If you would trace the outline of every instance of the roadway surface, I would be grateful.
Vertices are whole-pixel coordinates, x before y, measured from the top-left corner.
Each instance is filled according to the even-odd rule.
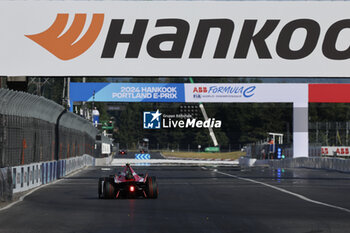
[[[106,176],[120,168],[111,167],[111,171],[102,170],[100,166],[86,169],[77,174],[42,188],[27,197],[23,201],[8,209],[0,212],[0,233],[28,233],[66,232],[83,233],[136,232],[144,233],[187,232],[191,233],[200,232],[270,232],[282,233],[350,232],[350,213],[345,211],[350,208],[350,174],[317,170],[299,169],[274,170],[266,168],[258,168],[243,170],[237,167],[156,166],[154,167],[135,167],[136,172],[143,173],[147,172],[157,177],[160,191],[158,199],[135,199],[101,200],[97,198],[97,183],[98,177]],[[322,205],[322,203],[333,205],[347,209],[339,209]],[[292,194],[299,194],[309,198],[305,200]],[[321,202],[321,204],[314,204],[313,200]],[[287,193],[280,190],[293,192]]]

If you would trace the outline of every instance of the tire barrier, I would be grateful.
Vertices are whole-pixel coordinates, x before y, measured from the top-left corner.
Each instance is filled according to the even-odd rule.
[[[13,91],[0,88],[0,167],[10,167],[36,163],[47,161],[60,160],[88,154],[93,155],[99,152],[94,150],[97,129],[88,121],[72,113],[68,112],[61,106],[50,100],[37,96],[26,93]]]
[[[20,166],[16,166],[11,168],[12,172],[12,187],[11,194],[14,193],[26,191],[44,184],[47,184],[65,176],[73,172],[86,166],[95,166],[95,158],[91,156],[87,155],[83,155],[83,156],[67,159],[56,161],[52,161],[40,163],[36,163]],[[11,171],[10,176],[11,178]]]

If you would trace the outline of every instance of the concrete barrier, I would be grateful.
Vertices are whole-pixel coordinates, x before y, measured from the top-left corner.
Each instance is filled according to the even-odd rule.
[[[12,184],[12,178],[11,169],[9,168],[0,168],[0,201],[10,201],[12,198],[13,191]]]
[[[270,167],[277,168],[302,168],[321,169],[338,171],[343,172],[350,172],[350,159],[334,158],[315,157],[293,158],[289,158],[282,160],[258,160],[247,157],[241,157],[239,160],[239,164],[242,166],[249,166],[247,167],[256,166],[269,165]]]
[[[282,160],[266,160],[268,165],[275,168],[301,168],[322,169],[331,170],[343,172],[350,172],[350,159],[334,158],[311,157],[305,158],[307,157],[303,158],[297,158],[291,159],[293,158]]]
[[[103,166],[110,165],[113,159],[113,156],[112,155],[104,158],[96,158],[95,161],[95,166]]]
[[[43,163],[32,163],[34,164],[30,164],[21,166],[12,167],[13,193],[25,191],[29,189],[34,188],[41,185],[43,183],[42,180],[47,177],[47,176],[46,172],[44,177],[43,168],[46,167],[41,164]],[[45,172],[47,171],[45,168]]]
[[[239,165],[245,167],[250,167],[256,165],[256,162],[259,161],[259,160],[247,157],[240,157],[239,160]]]
[[[86,166],[95,166],[95,158],[89,155],[82,155],[84,156],[75,157],[67,159],[56,161],[50,161],[38,163],[29,164],[21,166],[12,167],[12,181],[13,193],[22,192],[40,186],[40,185],[50,183],[71,173]]]

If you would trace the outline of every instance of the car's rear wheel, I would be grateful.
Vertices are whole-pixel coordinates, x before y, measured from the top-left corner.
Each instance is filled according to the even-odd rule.
[[[103,192],[102,194],[103,189],[102,191],[103,186],[102,188],[103,183],[102,183],[104,180],[104,178],[99,178],[98,185],[98,198],[101,199],[103,198]]]
[[[104,187],[104,193],[103,191],[104,197],[104,198],[109,199],[114,198],[115,196],[115,189],[113,184],[111,180],[109,179],[105,179],[103,189]]]
[[[148,177],[147,180],[147,185],[148,191],[147,189],[148,197],[151,198],[157,198],[158,196],[159,191],[158,190],[158,185],[156,181],[156,177]]]

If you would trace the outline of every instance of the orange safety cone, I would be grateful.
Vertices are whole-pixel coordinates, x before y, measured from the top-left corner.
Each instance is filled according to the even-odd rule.
[[[22,159],[21,163],[23,166],[24,162],[24,151],[27,147],[26,141],[24,138],[22,141]]]

